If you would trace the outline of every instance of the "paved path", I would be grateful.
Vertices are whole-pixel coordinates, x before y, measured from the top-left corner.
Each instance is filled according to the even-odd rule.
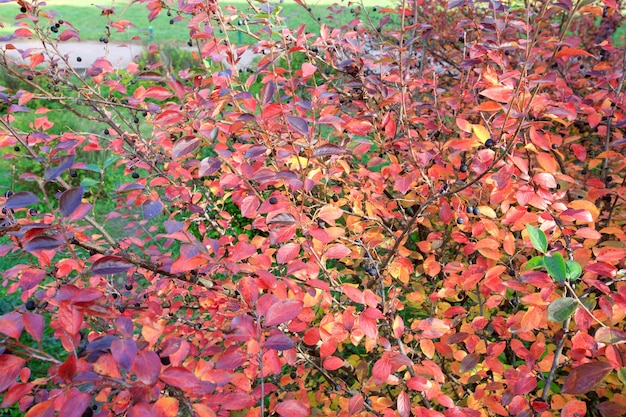
[[[134,44],[108,43],[108,44],[92,41],[81,41],[79,42],[58,42],[58,48],[61,54],[67,55],[72,66],[77,69],[84,69],[90,67],[95,60],[102,57],[106,57],[111,64],[116,68],[125,68],[131,62],[137,59],[145,49],[143,45]],[[17,48],[21,50],[25,50],[33,48],[42,49],[42,42],[34,41],[17,40],[6,43],[11,43]],[[246,69],[251,65],[256,55],[249,50],[241,57],[239,64],[239,68]],[[17,61],[21,59],[20,53],[16,50],[9,50],[6,54],[11,58]],[[190,49],[186,47],[180,47],[184,49]],[[4,45],[0,45],[3,49]]]

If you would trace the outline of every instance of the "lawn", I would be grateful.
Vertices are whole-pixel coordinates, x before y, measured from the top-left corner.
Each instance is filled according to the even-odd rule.
[[[127,0],[106,2],[104,4],[113,4],[115,15],[111,16],[101,15],[101,9],[90,2],[83,2],[81,6],[77,6],[77,0],[48,0],[46,8],[56,10],[58,18],[72,23],[78,30],[82,39],[89,40],[97,40],[105,35],[108,16],[113,20],[127,20],[135,24],[134,28],[125,33],[112,33],[111,41],[122,42],[131,42],[134,36],[140,36],[147,41],[151,27],[154,42],[167,42],[186,43],[189,38],[189,33],[184,20],[169,22],[177,17],[176,11],[172,10],[169,14],[165,11],[152,22],[148,22],[145,6],[141,4],[135,4],[129,5]],[[282,16],[286,18],[287,24],[290,28],[295,28],[304,23],[309,27],[317,27],[320,22],[335,26],[349,23],[354,17],[350,10],[357,12],[361,7],[368,12],[372,21],[377,22],[380,16],[373,10],[379,7],[396,3],[391,0],[378,1],[374,0],[366,0],[359,2],[341,0],[337,1],[325,0],[308,3],[311,9],[309,13],[293,1],[287,0],[283,2],[270,2],[274,5],[282,7]],[[7,35],[13,32],[13,19],[19,8],[16,3],[0,4],[0,21],[4,26],[0,31],[0,36]],[[231,5],[245,13],[250,8],[246,1],[219,1],[222,7]],[[248,40],[245,36],[241,37],[232,32],[231,39],[235,42],[244,43]],[[343,11],[339,13],[328,8],[334,5],[343,6]]]

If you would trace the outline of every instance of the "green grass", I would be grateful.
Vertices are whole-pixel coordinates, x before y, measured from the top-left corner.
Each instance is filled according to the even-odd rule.
[[[361,3],[375,23],[381,16],[373,11],[374,7],[394,5],[394,0],[364,0],[363,3],[341,0],[337,1],[325,0],[309,2],[311,9],[310,13],[291,0],[285,0],[282,4],[275,2],[270,3],[282,7],[281,16],[285,18],[287,26],[293,29],[304,23],[313,30],[323,23],[333,26],[348,24],[354,17],[350,9],[358,13]],[[176,10],[171,10],[169,17],[165,9],[152,23],[147,20],[148,12],[142,4],[134,4],[129,6],[127,0],[115,1],[115,15],[109,16],[113,20],[128,20],[137,26],[123,33],[113,31],[110,41],[121,42],[138,42],[132,38],[139,35],[146,43],[149,39],[149,28],[152,27],[153,39],[156,43],[165,42],[186,43],[189,39],[189,31],[186,25],[186,19],[170,24],[170,20],[177,17]],[[54,19],[62,19],[75,26],[83,40],[97,40],[106,34],[107,16],[102,16],[100,9],[88,2],[81,2],[79,7],[77,0],[48,0],[46,8],[57,12]],[[14,15],[20,11],[16,3],[0,4],[0,21],[4,26],[0,31],[0,36],[11,34],[14,29]],[[243,1],[220,1],[219,6],[224,7],[230,4],[246,15],[249,10],[249,4]],[[246,36],[239,36],[236,31],[228,34],[232,41],[238,43],[249,43],[251,39]],[[341,13],[328,9],[335,4],[345,7]],[[252,32],[261,29],[257,27],[251,26]],[[363,12],[360,18],[367,20]]]

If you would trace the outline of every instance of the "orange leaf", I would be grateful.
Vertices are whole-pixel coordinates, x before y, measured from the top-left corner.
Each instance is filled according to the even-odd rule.
[[[163,397],[156,401],[156,402],[152,407],[153,416],[158,417],[176,417],[178,413],[179,409],[179,403],[177,399],[170,397]]]
[[[592,57],[594,56],[590,53],[582,49],[566,47],[564,47],[559,51],[557,53],[555,58],[559,58],[565,56],[587,56]]]
[[[550,174],[554,174],[558,171],[559,167],[557,162],[553,155],[544,152],[540,152],[536,155],[537,161],[541,167],[545,172]]]
[[[437,276],[440,273],[441,269],[441,264],[437,261],[436,260],[434,254],[432,254],[428,256],[426,260],[425,259],[423,264],[424,270],[424,272],[431,277]]]
[[[585,402],[578,400],[574,399],[569,401],[561,411],[561,417],[578,417],[587,416],[586,412],[587,410]]]

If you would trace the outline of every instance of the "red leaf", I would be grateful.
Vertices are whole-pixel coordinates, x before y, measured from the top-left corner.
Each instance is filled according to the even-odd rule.
[[[494,101],[504,103],[508,103],[510,100],[514,92],[512,88],[508,87],[500,86],[488,88],[480,92],[480,94]]]
[[[24,327],[21,313],[15,312],[10,312],[0,317],[0,332],[10,337],[18,340],[20,336]]]
[[[423,331],[422,337],[429,339],[433,339],[438,338],[442,336],[450,330],[450,327],[446,324],[440,319],[434,318],[430,318],[421,321],[418,326],[418,329]]]
[[[2,354],[0,357],[0,368],[3,372],[0,372],[0,393],[4,392],[8,388],[14,383],[25,363],[25,360],[14,355]]]
[[[587,56],[592,57],[594,56],[590,53],[582,49],[566,47],[564,47],[559,51],[558,51],[555,57],[558,58],[565,56],[569,57],[570,56]]]
[[[78,34],[75,30],[67,29],[66,28],[59,36],[59,40],[64,41],[66,41],[73,38],[79,39],[79,35]]]
[[[132,366],[132,370],[141,382],[147,385],[152,385],[157,382],[161,368],[161,363],[159,357],[155,352],[142,350],[136,357]]]
[[[343,244],[337,244],[329,247],[324,254],[325,257],[331,259],[340,259],[348,256],[351,254],[351,250]]]
[[[54,402],[51,400],[47,400],[49,401],[44,401],[35,405],[26,413],[24,417],[53,417],[55,412]]]
[[[520,378],[517,382],[516,380],[513,391],[514,395],[522,395],[527,394],[531,392],[536,388],[537,384],[537,378],[530,376]]]
[[[334,356],[329,356],[323,359],[323,367],[328,370],[330,371],[334,371],[340,368],[344,365],[344,360],[338,357]]]
[[[389,376],[390,376],[392,367],[390,361],[389,363],[388,355],[383,354],[382,358],[379,359],[374,365],[372,369],[372,376],[375,383],[380,384],[386,382]]]
[[[612,368],[610,364],[596,361],[577,366],[570,373],[565,380],[561,392],[565,394],[581,395],[586,393],[595,389],[610,372]]]
[[[295,344],[292,339],[288,336],[284,334],[280,333],[269,337],[265,343],[265,348],[270,349],[281,351],[286,350],[293,348]]]
[[[29,383],[24,384],[15,384],[8,389],[5,394],[1,404],[0,405],[0,409],[5,408],[9,408],[23,397],[31,392],[35,384]]]
[[[171,367],[166,369],[160,374],[159,379],[168,384],[178,388],[185,389],[195,388],[199,385],[199,381],[195,375],[184,367]]]
[[[58,312],[58,319],[63,328],[72,336],[78,334],[83,323],[84,313],[83,311],[78,309],[78,308],[67,301],[61,301]]]
[[[33,36],[33,32],[26,28],[19,28],[14,31],[14,36],[18,38],[28,38]]]
[[[293,299],[289,299],[276,302],[269,307],[265,315],[265,319],[264,323],[266,327],[277,325],[291,320],[298,316],[303,307],[301,302]]]
[[[533,182],[543,187],[548,189],[555,188],[557,185],[556,181],[553,175],[548,173],[538,173],[533,176]]]
[[[365,300],[363,292],[356,287],[350,284],[343,284],[342,287],[343,292],[348,296],[348,298],[354,302],[360,304],[364,304]]]
[[[398,396],[397,401],[397,410],[401,417],[409,417],[411,413],[410,402],[410,398],[406,391],[403,390]]]
[[[76,356],[72,354],[67,357],[67,359],[59,368],[58,373],[60,377],[64,379],[66,383],[70,383],[76,374],[77,369]]]
[[[305,417],[309,416],[311,412],[308,406],[300,401],[296,400],[285,400],[277,405],[275,411],[282,417]]]
[[[91,396],[87,393],[80,392],[77,388],[72,388],[69,392],[65,399],[63,405],[59,411],[58,416],[69,417],[81,417],[83,413],[90,405],[91,400]]]
[[[159,86],[155,86],[148,88],[143,95],[143,97],[148,98],[150,98],[158,100],[164,100],[169,98],[173,96],[173,95],[170,91],[163,87]]]
[[[364,403],[364,399],[362,395],[361,394],[357,394],[353,396],[352,396],[349,401],[349,415],[353,415],[359,412],[363,407]]]
[[[23,321],[24,327],[31,337],[38,342],[40,342],[42,337],[45,323],[43,317],[37,314],[26,312],[23,315]]]
[[[287,263],[294,259],[300,252],[300,245],[296,243],[291,242],[286,244],[279,249],[276,254],[276,261],[281,264]]]

